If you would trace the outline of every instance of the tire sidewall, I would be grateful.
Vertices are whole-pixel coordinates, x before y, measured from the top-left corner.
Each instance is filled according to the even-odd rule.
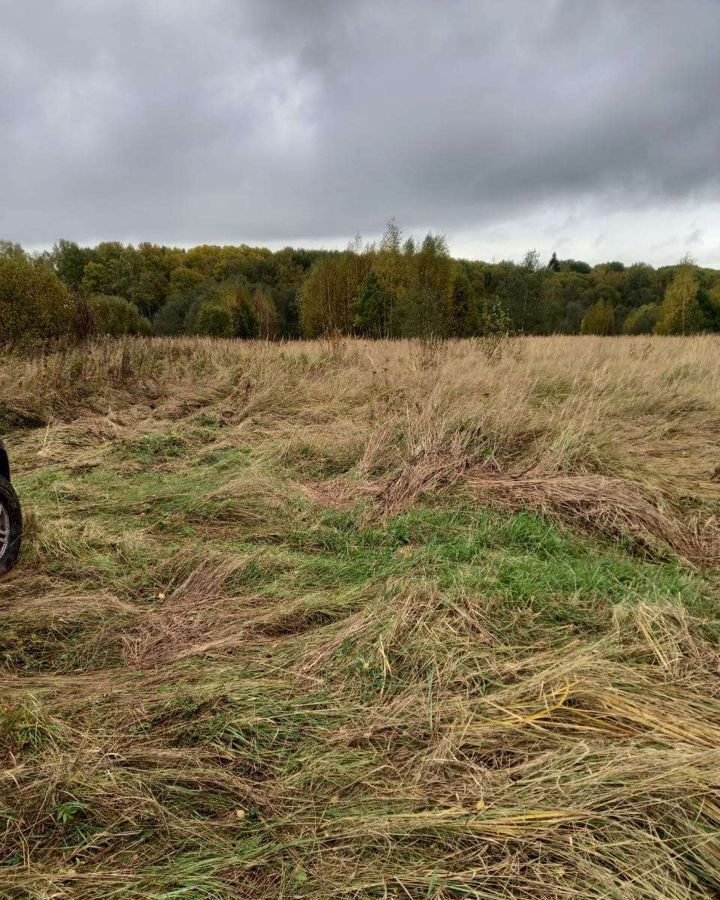
[[[8,547],[0,557],[0,575],[10,570],[15,564],[19,555],[22,535],[22,517],[20,504],[16,492],[10,483],[4,478],[0,476],[0,503],[8,514],[10,530],[10,538]]]

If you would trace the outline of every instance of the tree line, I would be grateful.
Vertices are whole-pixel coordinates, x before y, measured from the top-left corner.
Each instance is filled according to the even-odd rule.
[[[665,268],[609,262],[593,266],[575,259],[559,259],[555,253],[545,262],[531,249],[520,263],[506,261],[491,263],[451,258],[444,236],[429,234],[420,242],[404,237],[393,220],[378,243],[363,244],[359,237],[344,251],[333,251],[202,245],[188,250],[145,243],[135,246],[109,241],[90,248],[62,239],[49,251],[31,255],[16,244],[0,241],[0,343],[19,343],[67,337],[81,339],[94,335],[146,334],[282,339],[339,334],[383,338],[410,337],[471,337],[495,333],[540,334],[686,334],[720,330],[720,271],[697,266],[688,258]]]

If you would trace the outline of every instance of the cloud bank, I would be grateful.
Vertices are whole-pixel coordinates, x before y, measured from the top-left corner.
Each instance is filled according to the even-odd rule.
[[[409,231],[444,230],[455,253],[486,258],[520,255],[528,245],[574,257],[669,262],[689,251],[702,263],[720,265],[720,121],[716,97],[720,83],[720,4],[715,0],[582,3],[566,0],[531,2],[321,0],[89,0],[0,0],[0,237],[39,247],[64,237],[84,242],[109,239],[187,244],[203,242],[342,245],[357,232],[373,237],[392,215]]]

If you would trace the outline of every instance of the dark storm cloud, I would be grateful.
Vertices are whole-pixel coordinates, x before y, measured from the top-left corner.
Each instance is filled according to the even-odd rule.
[[[277,242],[345,238],[358,230],[373,234],[391,214],[409,228],[434,227],[465,234],[542,211],[548,234],[574,219],[567,204],[586,202],[596,210],[631,211],[719,200],[720,124],[716,98],[720,81],[720,5],[716,0],[609,2],[405,2],[280,0],[134,0],[0,0],[0,236],[32,245],[51,243],[60,235],[84,241],[111,237],[185,243],[205,241]],[[703,231],[695,222],[684,230],[697,242]],[[567,242],[567,232],[559,228],[557,242]]]

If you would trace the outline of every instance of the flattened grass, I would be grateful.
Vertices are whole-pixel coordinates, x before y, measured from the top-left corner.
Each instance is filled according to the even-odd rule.
[[[640,900],[711,898],[720,892],[720,589],[715,568],[694,568],[667,547],[659,553],[628,536],[571,527],[549,508],[488,506],[466,489],[467,474],[478,464],[511,470],[522,459],[539,469],[549,446],[557,452],[554,474],[580,475],[595,457],[619,480],[630,452],[608,436],[587,443],[557,442],[555,411],[577,401],[583,378],[561,377],[533,344],[537,379],[527,394],[534,436],[510,421],[467,425],[472,358],[484,378],[526,365],[517,354],[488,365],[480,351],[459,346],[427,357],[400,346],[386,364],[405,377],[408,394],[384,392],[357,411],[367,384],[358,373],[372,346],[286,348],[140,343],[99,349],[89,361],[50,359],[43,370],[69,384],[62,398],[34,400],[32,370],[20,375],[24,408],[66,420],[10,434],[19,487],[32,522],[21,568],[0,583],[0,895],[11,897],[210,897],[609,898]],[[404,407],[415,380],[446,378],[455,366],[458,420],[434,404],[413,415]],[[660,373],[677,409],[711,376],[678,365]],[[680,418],[703,434],[709,413],[695,406]],[[644,359],[629,354],[619,377],[632,380]],[[711,489],[694,496],[705,517],[713,515]],[[602,344],[580,345],[602,362]],[[643,415],[664,417],[646,397]],[[153,380],[155,409],[147,406],[147,380]],[[612,341],[602,366],[618,362]]]

